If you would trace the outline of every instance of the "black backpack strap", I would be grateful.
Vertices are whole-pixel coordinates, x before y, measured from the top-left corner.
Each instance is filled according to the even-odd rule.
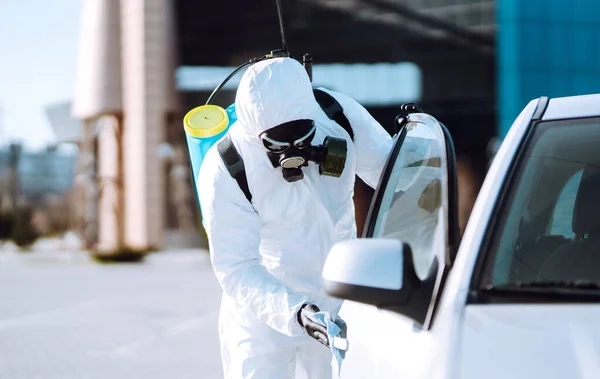
[[[326,92],[322,90],[317,89],[313,89],[316,101],[317,101],[327,116],[341,126],[350,136],[354,142],[354,136],[352,128],[350,123],[344,114],[343,109],[337,100],[332,96]]]
[[[230,136],[227,134],[218,144],[218,151],[226,166],[230,174],[237,182],[240,188],[250,203],[251,203],[252,196],[250,192],[245,171],[244,163],[233,143]]]

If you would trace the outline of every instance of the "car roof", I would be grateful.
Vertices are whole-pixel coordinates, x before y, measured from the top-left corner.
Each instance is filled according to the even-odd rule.
[[[592,94],[588,95],[572,96],[567,97],[551,98],[541,120],[552,120],[578,118],[600,116],[600,94]]]

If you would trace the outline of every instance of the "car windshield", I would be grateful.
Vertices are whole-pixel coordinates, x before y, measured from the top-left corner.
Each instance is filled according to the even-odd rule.
[[[600,279],[600,118],[580,119],[543,122],[537,125],[520,161],[516,172],[496,212],[498,221],[490,237],[486,257],[483,266],[483,287],[494,288],[510,286],[544,288],[555,287],[599,290]]]

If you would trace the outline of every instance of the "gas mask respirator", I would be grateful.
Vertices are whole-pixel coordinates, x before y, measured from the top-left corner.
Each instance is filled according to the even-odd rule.
[[[347,152],[347,144],[345,139],[326,137],[322,145],[310,145],[316,134],[316,127],[313,120],[296,120],[279,125],[260,134],[260,138],[271,162],[275,168],[281,166],[284,179],[289,182],[294,182],[300,180],[304,177],[302,167],[308,166],[310,160],[319,165],[319,174],[329,176],[340,177],[344,169]]]

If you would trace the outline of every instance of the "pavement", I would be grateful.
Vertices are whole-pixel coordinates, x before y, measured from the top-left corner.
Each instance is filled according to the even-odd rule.
[[[221,292],[211,268],[208,253],[201,250],[185,250],[154,253],[140,263],[102,264],[93,262],[85,252],[42,249],[34,252],[0,251],[0,379],[53,379],[188,378],[216,379],[222,376],[217,330],[218,310]]]

